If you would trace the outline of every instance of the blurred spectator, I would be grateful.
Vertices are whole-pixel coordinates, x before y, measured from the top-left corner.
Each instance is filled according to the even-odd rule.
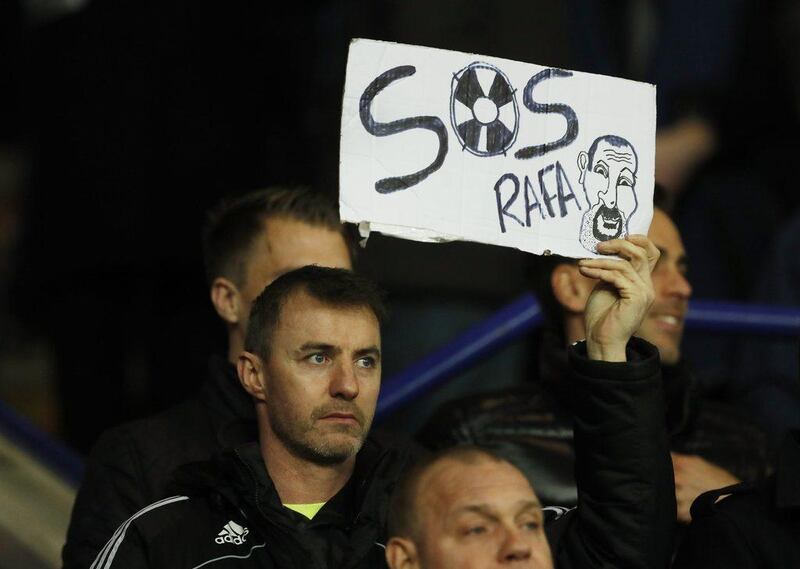
[[[615,0],[599,3],[583,0],[570,0],[572,23],[579,32],[572,35],[579,69],[652,82],[657,85],[658,125],[656,152],[656,180],[667,188],[674,206],[674,217],[694,260],[692,279],[696,297],[747,300],[753,288],[763,250],[786,214],[798,203],[795,192],[786,192],[793,182],[787,169],[775,168],[781,157],[792,161],[790,149],[799,120],[784,48],[785,1],[713,0],[704,3],[690,0]],[[737,342],[731,336],[688,333],[685,349],[705,387],[719,387],[735,373]],[[741,217],[746,202],[746,223]]]
[[[800,468],[800,430],[787,435],[783,445],[775,473],[760,484],[745,484],[713,491],[699,497],[692,506],[692,523],[674,565],[675,569],[703,569],[711,567],[722,567],[733,569],[783,569],[800,566]]]
[[[536,485],[540,497],[547,505],[575,505],[579,499],[571,473],[575,465],[572,419],[572,386],[566,379],[566,346],[584,337],[583,316],[588,297],[597,282],[582,275],[573,260],[556,257],[541,257],[537,266],[536,289],[550,328],[540,350],[540,382],[520,389],[450,402],[422,433],[423,443],[437,447],[464,442],[497,445],[498,450],[519,462]],[[688,523],[691,503],[700,493],[744,480],[755,481],[766,475],[768,462],[765,437],[744,412],[705,397],[681,356],[682,327],[692,289],[685,277],[688,259],[676,227],[662,210],[656,209],[649,235],[662,254],[652,275],[656,298],[637,334],[659,348],[666,401],[666,421],[672,451],[679,521]]]

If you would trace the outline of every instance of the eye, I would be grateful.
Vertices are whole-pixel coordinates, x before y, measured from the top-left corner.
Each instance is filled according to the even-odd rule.
[[[356,361],[356,365],[361,368],[368,369],[375,368],[376,364],[375,358],[370,356],[360,358]]]
[[[540,527],[540,523],[537,521],[530,521],[523,524],[524,529],[531,531],[537,531]]]
[[[618,181],[618,186],[630,187],[634,186],[633,185],[632,181],[627,178],[623,177],[620,177]]]
[[[315,353],[308,356],[308,361],[313,364],[320,365],[324,364],[328,361],[328,357],[322,353]]]
[[[606,178],[608,178],[608,171],[606,167],[602,164],[596,164],[593,170],[594,172],[602,175]]]
[[[481,535],[487,533],[487,528],[484,526],[473,526],[465,529],[464,534],[467,535]]]

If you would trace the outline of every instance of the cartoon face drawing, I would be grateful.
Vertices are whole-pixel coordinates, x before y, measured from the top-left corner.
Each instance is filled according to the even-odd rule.
[[[579,239],[584,248],[594,253],[599,242],[626,236],[630,216],[637,210],[635,205],[631,211],[624,212],[620,207],[618,199],[623,192],[631,192],[636,205],[635,192],[636,174],[638,166],[638,158],[634,148],[626,139],[613,135],[606,135],[598,138],[593,142],[588,152],[580,152],[577,160],[580,171],[579,181],[582,185],[590,209],[583,214]]]

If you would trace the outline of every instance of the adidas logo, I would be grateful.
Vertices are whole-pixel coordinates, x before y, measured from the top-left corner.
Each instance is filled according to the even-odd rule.
[[[245,543],[247,534],[249,533],[249,530],[233,521],[229,521],[223,528],[215,539],[216,544],[232,543],[230,544],[240,545]]]

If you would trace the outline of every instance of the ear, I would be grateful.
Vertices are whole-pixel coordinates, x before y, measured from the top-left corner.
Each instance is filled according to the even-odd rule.
[[[266,401],[266,392],[264,378],[264,368],[263,363],[260,357],[250,352],[244,351],[239,356],[237,363],[237,371],[241,385],[249,394],[257,400],[262,401]]]
[[[229,324],[237,324],[240,320],[240,312],[242,304],[242,299],[241,294],[236,285],[231,281],[223,277],[216,277],[211,285],[210,294],[211,300],[219,317]]]
[[[577,161],[578,166],[580,171],[579,179],[579,183],[583,184],[584,182],[587,164],[588,164],[588,153],[584,151],[581,151],[578,156]]]
[[[583,313],[589,297],[596,282],[581,275],[576,265],[566,263],[557,266],[551,276],[551,285],[554,296],[559,303],[567,311],[574,313]]]
[[[416,569],[420,567],[416,545],[410,539],[398,537],[392,537],[386,545],[386,558],[388,566],[392,569]]]

